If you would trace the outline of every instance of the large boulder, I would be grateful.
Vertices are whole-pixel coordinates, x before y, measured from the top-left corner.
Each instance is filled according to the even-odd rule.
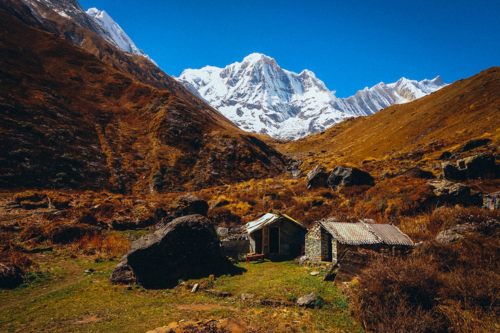
[[[177,201],[176,205],[172,213],[173,217],[177,217],[195,214],[198,214],[203,216],[207,216],[209,208],[208,202],[193,195],[186,195],[181,197]]]
[[[146,288],[167,288],[175,286],[180,279],[198,278],[227,271],[231,267],[222,253],[214,226],[207,218],[201,215],[188,215],[176,219],[158,229],[154,232],[139,239],[132,244],[132,249],[124,258],[114,271],[111,280],[115,283],[129,283],[135,280]]]
[[[442,164],[443,178],[450,180],[460,180],[484,178],[495,178],[499,176],[499,168],[493,155],[489,154],[480,154],[458,160],[455,165],[449,162]]]
[[[366,185],[374,185],[374,179],[369,173],[359,169],[355,168],[341,166],[337,166],[330,174],[328,178],[328,185],[333,189],[340,186]]]
[[[432,189],[435,196],[436,205],[448,204],[452,205],[456,204],[460,204],[466,206],[478,206],[482,204],[482,197],[480,193],[473,192],[470,187],[464,184],[460,183],[451,182],[446,180],[441,180],[437,181],[428,182]]]
[[[467,179],[488,178],[496,178],[497,174],[497,167],[494,156],[490,154],[480,154],[463,159],[458,161],[457,163],[460,168],[465,170],[466,176]]]
[[[327,171],[326,170],[323,166],[319,165],[316,166],[316,167],[307,174],[307,188],[309,189],[323,187],[327,187],[328,175]]]

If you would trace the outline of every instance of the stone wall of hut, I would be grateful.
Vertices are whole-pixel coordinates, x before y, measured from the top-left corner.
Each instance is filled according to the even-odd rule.
[[[321,261],[321,248],[322,244],[321,239],[321,227],[319,223],[317,223],[310,229],[306,235],[305,244],[305,254],[310,261],[316,262]]]

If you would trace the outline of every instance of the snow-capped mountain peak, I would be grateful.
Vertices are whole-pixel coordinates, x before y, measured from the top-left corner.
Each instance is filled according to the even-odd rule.
[[[132,40],[125,32],[111,17],[106,11],[95,8],[89,8],[86,12],[102,29],[104,31],[106,39],[122,50],[129,53],[144,56],[146,56],[143,51],[138,48]]]
[[[373,114],[381,109],[396,103],[404,103],[426,95],[444,86],[439,76],[431,80],[416,81],[402,78],[396,82],[387,84],[382,82],[370,88],[366,88],[347,98],[337,98],[334,91],[329,90],[324,83],[312,71],[305,69],[298,73],[281,68],[274,58],[261,53],[251,53],[240,62],[235,62],[223,68],[212,66],[206,66],[200,69],[186,69],[177,79],[193,92],[203,98],[241,128],[252,132],[265,133],[277,138],[288,139],[296,139],[311,133],[321,131],[347,118]]]

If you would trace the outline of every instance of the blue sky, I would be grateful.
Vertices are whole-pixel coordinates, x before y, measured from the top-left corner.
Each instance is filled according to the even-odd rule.
[[[186,68],[197,68],[207,65],[223,66],[241,59],[249,53],[260,52],[275,58],[281,67],[298,72],[306,68],[311,70],[341,97],[349,96],[358,90],[382,81],[391,82],[402,76],[414,79],[431,78],[440,74],[447,83],[470,76],[488,67],[500,65],[500,0],[466,0],[373,1],[265,0],[240,1],[150,0],[139,1],[125,0],[79,0],[83,8],[95,7],[106,10],[122,27],[138,46],[153,58],[166,73],[177,76]]]

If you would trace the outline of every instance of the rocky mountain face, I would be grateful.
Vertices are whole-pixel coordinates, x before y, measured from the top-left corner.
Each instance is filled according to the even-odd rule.
[[[143,193],[185,190],[255,178],[274,176],[282,172],[286,163],[282,155],[254,136],[240,130],[219,113],[160,70],[144,57],[124,52],[97,33],[100,28],[74,1],[43,0],[0,1],[0,39],[2,43],[0,60],[0,188],[36,187],[42,188],[106,189],[126,193]]]
[[[242,62],[237,62],[222,68],[207,66],[200,69],[187,69],[178,78],[186,87],[204,99],[245,131],[269,134],[273,137],[283,139],[296,139],[312,133],[322,131],[332,125],[348,118],[372,114],[390,105],[404,103],[414,100],[437,90],[445,85],[438,76],[432,80],[415,81],[403,78],[394,83],[388,84],[380,83],[370,88],[366,88],[347,98],[338,98],[312,71],[306,70],[296,74],[280,67],[273,58],[255,52],[244,58]]]

